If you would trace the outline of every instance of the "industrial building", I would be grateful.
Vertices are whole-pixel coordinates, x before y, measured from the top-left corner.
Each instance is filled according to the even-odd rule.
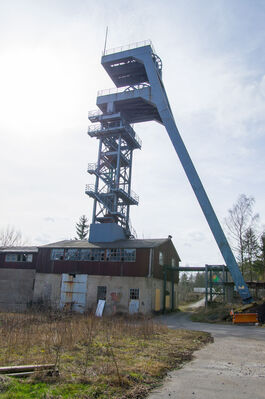
[[[178,266],[180,259],[170,237],[165,239],[157,239],[143,240],[137,239],[125,240],[107,243],[90,243],[84,240],[73,240],[63,241],[38,247],[24,247],[4,248],[0,249],[0,311],[24,311],[32,304],[58,309],[71,310],[81,312],[95,310],[99,299],[106,300],[104,314],[113,314],[117,312],[130,313],[139,312],[145,314],[177,307],[177,294],[178,272],[172,271],[165,274],[164,265]]]

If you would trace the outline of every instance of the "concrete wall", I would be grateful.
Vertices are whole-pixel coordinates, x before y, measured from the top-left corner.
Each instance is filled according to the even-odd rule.
[[[139,289],[139,312],[146,314],[152,312],[152,282],[150,278],[128,277],[119,277],[97,276],[88,276],[87,302],[87,306],[92,309],[96,307],[97,303],[97,286],[106,286],[107,288],[106,304],[105,311],[108,315],[117,312],[122,312],[127,313],[129,309],[130,297],[130,289]]]
[[[58,309],[60,305],[62,275],[51,273],[35,273],[35,270],[19,269],[0,269],[0,311],[24,311],[31,302],[35,304],[43,304]],[[98,286],[106,286],[107,290],[106,297],[106,304],[104,314],[112,314],[118,312],[128,313],[130,302],[130,289],[139,289],[139,312],[146,314],[150,313],[155,310],[163,310],[163,281],[158,279],[145,277],[92,276],[88,274],[87,283],[86,310],[95,311],[97,304],[97,292]],[[160,289],[160,309],[156,309],[156,290]],[[167,289],[170,295],[167,301],[171,309],[171,283],[167,281]],[[177,292],[177,286],[175,283],[175,296]]]
[[[61,291],[61,283],[62,275],[60,274],[36,273],[35,280],[33,298],[33,303],[36,304],[47,304],[47,305],[55,308],[59,308]]]
[[[118,312],[128,313],[130,301],[130,289],[139,289],[139,312],[146,314],[150,313],[155,310],[155,301],[156,289],[160,289],[160,310],[163,310],[163,281],[158,279],[142,277],[129,277],[107,276],[94,276],[88,275],[87,282],[86,310],[91,311],[95,311],[97,304],[97,292],[98,286],[106,286],[107,290],[106,297],[106,302],[104,314],[112,314]],[[61,293],[61,274],[36,273],[33,301],[35,303],[45,303],[59,309]],[[171,283],[167,281],[167,289],[170,293],[169,300],[171,309]],[[175,284],[175,307],[177,307],[177,284]]]
[[[33,295],[33,290],[35,274],[35,270],[25,269],[12,269],[0,268],[0,311],[25,311],[28,305],[31,303]]]

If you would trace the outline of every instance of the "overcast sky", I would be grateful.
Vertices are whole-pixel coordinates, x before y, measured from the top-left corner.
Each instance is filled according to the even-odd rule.
[[[87,112],[96,108],[97,90],[114,87],[100,63],[106,25],[109,29],[107,49],[150,38],[163,63],[163,78],[177,125],[221,223],[231,207],[241,193],[256,197],[255,210],[261,214],[261,228],[265,218],[265,178],[264,174],[265,158],[265,0],[97,0],[0,0],[0,201],[0,229],[10,224],[21,230],[29,243],[38,245],[75,237],[75,223],[83,213],[92,221],[92,200],[84,194],[85,183],[93,183],[93,178],[86,173],[87,163],[96,161],[98,141],[87,136]],[[140,195],[139,207],[132,207],[131,218],[139,238],[163,238],[171,234],[183,264],[199,265],[224,263],[195,197],[163,126],[152,122],[134,126],[143,143],[142,150],[134,152],[132,189]]]

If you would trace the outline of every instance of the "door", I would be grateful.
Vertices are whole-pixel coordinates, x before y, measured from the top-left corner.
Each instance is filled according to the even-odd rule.
[[[60,304],[60,308],[64,310],[74,311],[82,313],[85,311],[86,304],[87,286],[87,280],[88,276],[84,274],[62,274],[61,293]]]

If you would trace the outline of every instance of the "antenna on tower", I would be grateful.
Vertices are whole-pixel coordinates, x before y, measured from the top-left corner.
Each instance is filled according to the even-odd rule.
[[[105,39],[104,48],[103,55],[105,55],[107,41],[108,31],[108,25],[106,28]]]

